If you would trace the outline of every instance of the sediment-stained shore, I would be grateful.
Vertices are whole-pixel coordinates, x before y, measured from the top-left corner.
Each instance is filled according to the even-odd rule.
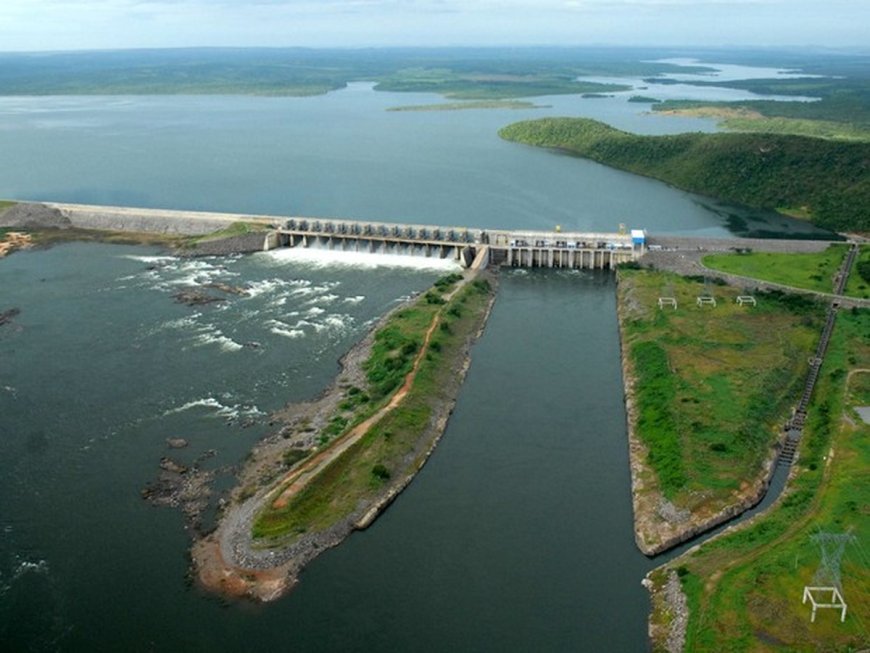
[[[246,597],[262,601],[274,600],[291,589],[305,565],[326,549],[337,545],[355,530],[368,527],[376,518],[407,486],[432,453],[444,431],[470,363],[470,348],[482,332],[495,298],[493,291],[477,327],[451,362],[448,387],[442,388],[444,400],[438,403],[412,454],[416,464],[411,472],[391,480],[374,500],[366,503],[325,529],[304,534],[287,546],[266,548],[255,543],[252,536],[253,523],[260,509],[270,500],[287,469],[281,464],[285,452],[294,448],[307,449],[314,446],[317,434],[328,422],[344,396],[344,389],[350,386],[367,387],[363,364],[370,356],[377,331],[394,314],[408,305],[402,305],[383,318],[340,361],[341,369],[334,382],[316,400],[289,405],[275,414],[274,419],[283,426],[279,431],[263,440],[254,448],[214,532],[194,542],[192,549],[193,570],[202,587],[229,597]],[[491,272],[484,272],[491,284],[496,278]],[[466,283],[476,276],[469,272],[465,278]]]

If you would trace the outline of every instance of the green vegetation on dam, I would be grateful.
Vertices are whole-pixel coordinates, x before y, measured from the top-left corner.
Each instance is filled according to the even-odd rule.
[[[616,168],[658,179],[685,190],[756,208],[777,210],[784,213],[807,215],[817,225],[831,230],[864,232],[870,230],[870,175],[868,171],[870,143],[846,143],[789,135],[731,133],[690,133],[662,136],[641,136],[618,130],[596,120],[576,118],[553,118],[519,122],[503,128],[499,133],[504,139],[537,146],[555,148]]]

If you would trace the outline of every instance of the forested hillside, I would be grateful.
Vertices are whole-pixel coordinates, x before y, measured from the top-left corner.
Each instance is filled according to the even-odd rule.
[[[806,215],[818,226],[839,231],[870,232],[870,144],[837,142],[809,137],[752,133],[691,133],[663,136],[642,136],[620,131],[596,120],[573,118],[554,118],[515,123],[499,131],[503,138],[532,145],[560,149],[613,167],[658,179],[685,190],[756,208],[773,209],[788,213]]]

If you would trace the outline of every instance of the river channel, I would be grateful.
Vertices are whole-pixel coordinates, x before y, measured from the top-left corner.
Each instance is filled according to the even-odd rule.
[[[372,527],[314,561],[291,594],[272,605],[226,604],[186,582],[188,539],[180,513],[152,508],[140,498],[140,490],[157,475],[161,455],[188,463],[214,450],[201,464],[219,471],[218,489],[232,483],[232,468],[268,429],[267,414],[284,403],[316,395],[337,372],[336,361],[381,314],[446,271],[442,262],[384,257],[343,263],[326,253],[307,257],[288,251],[190,261],[170,257],[152,248],[77,243],[16,254],[0,262],[0,308],[22,310],[0,333],[0,640],[12,651],[240,651],[645,650],[648,602],[640,581],[652,564],[634,547],[613,276],[603,272],[505,271],[493,313],[442,442],[418,478]],[[0,178],[0,196],[163,207],[402,220],[461,226],[615,230],[617,223],[675,233],[723,235],[730,208],[595,164],[499,141],[495,131],[512,120],[545,115],[593,115],[625,128],[652,133],[712,127],[711,123],[647,115],[621,97],[589,100],[571,97],[537,99],[552,108],[526,111],[386,112],[390,106],[433,102],[434,96],[374,93],[367,84],[317,98],[0,98],[0,147],[11,154]],[[246,286],[250,293],[207,307],[183,307],[171,298],[180,287],[215,282]],[[757,221],[791,233],[798,225],[755,214]],[[168,451],[171,436],[189,439],[188,449]]]

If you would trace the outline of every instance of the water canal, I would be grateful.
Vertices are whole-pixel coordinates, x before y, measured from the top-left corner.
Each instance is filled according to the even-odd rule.
[[[408,650],[644,650],[647,600],[640,581],[651,563],[634,548],[613,277],[602,272],[507,271],[487,331],[474,350],[472,366],[444,438],[429,464],[406,492],[372,527],[314,561],[293,593],[273,605],[224,604],[185,582],[187,539],[180,514],[147,506],[138,493],[156,475],[167,437],[186,437],[192,446],[176,455],[186,462],[214,448],[205,464],[225,471],[221,483],[266,429],[265,415],[285,401],[314,396],[335,375],[337,358],[388,308],[444,273],[426,261],[374,261],[365,268],[283,252],[197,261],[180,261],[149,248],[70,243],[50,250],[19,253],[0,262],[0,307],[17,306],[22,313],[0,333],[0,639],[13,650],[65,651]],[[0,196],[182,208],[296,213],[499,227],[613,229],[618,222],[678,233],[725,235],[725,209],[659,184],[585,162],[500,142],[494,132],[505,123],[530,116],[584,112],[580,98],[543,98],[553,108],[534,111],[394,113],[382,109],[433,97],[373,93],[365,84],[319,98],[0,98],[0,146],[17,161],[0,175]],[[214,281],[249,286],[254,292],[211,307],[191,308],[173,303],[171,293],[187,284]],[[623,100],[612,103],[612,123],[641,131],[680,131],[687,124],[671,118],[642,115]],[[607,99],[589,110],[606,113]]]

